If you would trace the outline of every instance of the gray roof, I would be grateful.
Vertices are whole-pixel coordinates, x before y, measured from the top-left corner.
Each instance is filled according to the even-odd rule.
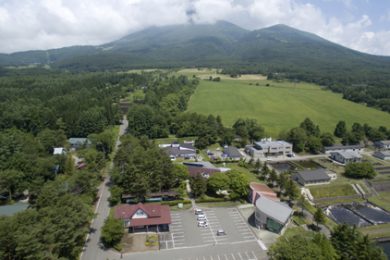
[[[172,156],[179,156],[192,155],[196,154],[196,152],[195,150],[185,149],[180,149],[180,147],[166,147],[162,149],[169,155]]]
[[[216,169],[218,168],[211,163],[207,161],[202,161],[200,162],[183,162],[184,165],[198,167],[212,169]]]
[[[272,141],[267,140],[265,141],[261,141],[255,142],[255,145],[258,147],[260,147],[265,150],[265,149],[274,148],[283,148],[287,146],[293,147],[291,146],[293,145],[287,142],[282,140]]]
[[[361,149],[365,147],[362,145],[335,145],[333,146],[328,146],[324,148],[326,150],[324,151],[337,150],[348,150]]]
[[[341,150],[333,153],[337,153],[339,154],[346,159],[362,158],[360,157],[362,157],[358,152],[350,150]]]
[[[275,201],[264,196],[262,196],[256,200],[256,208],[268,216],[283,224],[287,222],[293,212],[293,211],[287,204],[277,201]]]
[[[229,146],[224,148],[224,152],[228,157],[233,158],[237,158],[237,157],[241,158],[242,156],[242,155],[238,149],[236,147],[232,146]]]
[[[390,140],[382,140],[377,142],[375,142],[380,144],[383,145],[390,145]]]
[[[331,179],[329,175],[327,174],[325,169],[321,168],[317,168],[319,169],[311,170],[307,170],[296,173],[296,175],[299,175],[302,179],[303,181],[307,182],[316,181],[320,181],[325,180],[323,181],[328,181]]]
[[[377,155],[385,157],[390,157],[390,151],[376,151],[375,153],[374,151],[374,156]]]
[[[73,145],[78,144],[87,144],[85,143],[89,144],[91,143],[89,139],[87,138],[79,138],[71,137],[73,138],[69,138],[68,141],[69,143]]]

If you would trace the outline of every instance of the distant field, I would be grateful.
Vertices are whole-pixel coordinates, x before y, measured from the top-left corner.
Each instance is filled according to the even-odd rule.
[[[218,72],[216,69],[200,68],[192,68],[190,69],[182,69],[178,71],[177,72],[177,73],[191,77],[195,75],[201,79],[209,79],[210,76],[214,78],[217,77],[221,78],[223,80],[232,80],[236,81],[251,80],[266,80],[266,77],[262,75],[256,74],[247,74],[234,78],[230,77],[230,75],[218,74]]]
[[[265,127],[267,134],[276,137],[281,132],[297,126],[307,117],[311,118],[315,123],[319,125],[322,131],[326,131],[333,132],[335,126],[339,120],[345,120],[350,127],[354,122],[367,123],[373,126],[379,126],[383,125],[390,128],[390,114],[384,112],[342,99],[340,95],[322,89],[318,86],[312,84],[283,82],[279,83],[262,79],[259,75],[259,80],[234,80],[222,78],[221,82],[213,82],[206,80],[201,80],[200,84],[189,102],[188,111],[209,114],[220,115],[223,121],[227,126],[231,126],[237,118],[252,118],[257,119],[260,124]],[[204,75],[209,75],[209,72],[194,69],[179,71],[183,74],[191,75],[193,73],[199,76]]]

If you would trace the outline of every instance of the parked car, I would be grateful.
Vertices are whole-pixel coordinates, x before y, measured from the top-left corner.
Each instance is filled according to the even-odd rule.
[[[205,221],[199,221],[198,223],[198,227],[206,227],[204,228],[208,227],[208,223]]]
[[[217,229],[217,236],[221,236],[226,235],[225,231],[223,229],[219,229],[218,231]]]
[[[200,215],[197,217],[197,221],[207,221],[207,219],[205,215]]]
[[[203,215],[203,210],[196,208],[194,209],[195,215]]]

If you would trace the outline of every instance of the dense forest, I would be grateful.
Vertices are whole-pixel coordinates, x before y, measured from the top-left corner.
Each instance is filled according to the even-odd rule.
[[[92,215],[92,206],[96,198],[97,185],[101,181],[100,173],[108,160],[114,144],[115,133],[112,129],[113,125],[118,123],[120,115],[116,102],[134,86],[139,84],[140,76],[135,74],[91,73],[79,74],[57,73],[30,75],[17,75],[0,78],[0,192],[3,203],[12,203],[12,201],[28,197],[30,206],[27,210],[21,212],[11,217],[0,217],[0,259],[77,259],[84,241]],[[85,159],[87,166],[82,169],[76,169],[74,159],[70,154],[53,155],[53,147],[68,147],[67,141],[68,137],[88,137],[92,144],[78,151],[78,155]]]

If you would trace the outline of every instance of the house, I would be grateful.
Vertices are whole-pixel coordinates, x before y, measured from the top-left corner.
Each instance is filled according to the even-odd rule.
[[[375,147],[382,150],[390,150],[390,140],[381,140],[383,141],[378,141],[374,143]]]
[[[208,178],[215,173],[219,172],[223,172],[226,170],[223,168],[218,168],[209,162],[184,162],[183,165],[187,167],[190,176],[193,177],[201,176],[205,178]]]
[[[87,147],[91,145],[91,141],[87,138],[79,138],[73,137],[68,139],[68,143],[70,144],[71,148],[76,150],[85,147]]]
[[[245,152],[251,156],[255,158],[262,158],[270,156],[286,156],[293,153],[292,149],[293,145],[285,141],[281,140],[274,141],[270,138],[268,139],[263,139],[260,141],[256,142],[252,145],[249,145],[245,147]]]
[[[115,218],[123,220],[124,226],[130,232],[145,232],[153,231],[157,232],[164,231],[169,231],[169,226],[171,223],[171,217],[170,210],[169,206],[165,205],[155,204],[145,204],[139,203],[135,205],[123,204],[117,205],[114,209],[114,216]]]
[[[333,145],[335,146],[330,146],[324,147],[325,153],[330,154],[333,152],[344,151],[354,151],[359,153],[363,151],[364,147],[363,145]]]
[[[374,156],[380,159],[385,160],[390,160],[390,151],[378,151],[374,152],[373,156]]]
[[[284,229],[290,221],[293,211],[288,205],[279,201],[276,201],[265,196],[262,196],[256,200],[255,207],[255,223],[258,228],[262,228],[278,234],[282,233]]]
[[[232,146],[225,146],[223,152],[222,157],[231,160],[236,161],[240,160],[243,156],[239,150],[236,147]]]
[[[188,142],[186,142],[179,144],[180,143],[164,144],[160,144],[159,147],[163,149],[166,154],[172,159],[170,160],[176,160],[177,158],[190,159],[195,159],[196,157],[196,148],[193,146],[194,144],[193,140]]]
[[[361,162],[362,158],[362,157],[358,151],[348,150],[341,150],[339,151],[333,152],[330,154],[330,158],[333,160],[342,164],[347,164],[353,162]]]
[[[293,180],[299,183],[300,185],[305,186],[313,185],[326,184],[330,183],[330,182],[332,178],[328,175],[326,170],[322,168],[317,168],[319,169],[312,170],[308,170],[297,172],[297,173],[293,175]]]
[[[249,186],[250,189],[249,194],[249,201],[254,205],[257,200],[257,199],[264,196],[270,198],[270,199],[279,201],[279,199],[274,191],[266,185],[262,183],[251,182]]]
[[[66,152],[65,148],[61,147],[57,147],[53,148],[53,155],[65,155],[66,153]]]

